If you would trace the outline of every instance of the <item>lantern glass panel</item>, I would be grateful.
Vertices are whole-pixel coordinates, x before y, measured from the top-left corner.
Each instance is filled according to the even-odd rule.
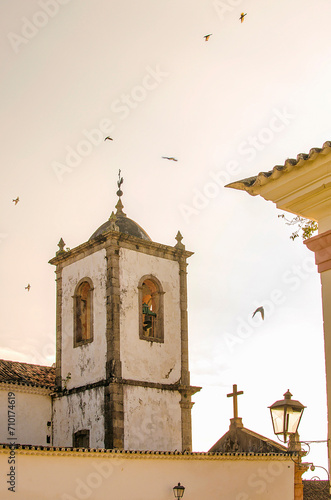
[[[273,422],[274,429],[274,433],[276,434],[280,434],[284,432],[284,409],[282,408],[273,408],[275,409],[271,409],[272,422]]]
[[[302,410],[293,410],[292,408],[288,408],[287,411],[287,433],[291,434],[296,432],[300,419],[302,412]]]

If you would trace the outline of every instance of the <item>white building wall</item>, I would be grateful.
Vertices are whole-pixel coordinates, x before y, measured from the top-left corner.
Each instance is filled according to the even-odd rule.
[[[95,382],[105,378],[106,374],[105,370],[106,360],[106,262],[106,251],[103,249],[65,267],[62,272],[62,378],[65,379],[70,372],[71,378],[67,383],[67,388],[82,386],[86,384]],[[93,294],[93,342],[73,348],[73,336],[74,322],[73,324],[74,305],[73,296],[78,282],[86,276],[92,280],[94,289]]]
[[[59,398],[54,398],[53,405],[53,446],[73,446],[73,434],[79,430],[86,429],[90,429],[90,448],[104,448],[104,387],[99,387],[88,391],[83,391]]]
[[[10,438],[16,438],[15,443],[50,446],[47,442],[47,435],[51,435],[51,427],[47,427],[47,422],[51,421],[52,413],[52,407],[51,398],[44,390],[26,386],[21,386],[6,384],[0,384],[0,443],[9,443]],[[15,397],[10,399],[15,399],[14,409],[8,402],[8,393],[14,393]],[[10,436],[9,431],[13,432],[14,427],[14,435]]]
[[[120,322],[122,374],[124,378],[170,384],[178,381],[181,373],[181,337],[180,312],[179,266],[177,262],[126,249],[120,248],[120,285],[121,303]],[[139,338],[138,284],[141,277],[152,274],[161,282],[164,292],[164,343],[146,341]]]
[[[156,450],[168,451],[181,450],[182,446],[181,437],[181,412],[179,403],[180,399],[180,393],[135,386],[124,386],[124,448],[131,450]]]

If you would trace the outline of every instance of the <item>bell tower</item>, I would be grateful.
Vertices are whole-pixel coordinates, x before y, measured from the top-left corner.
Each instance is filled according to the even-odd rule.
[[[57,297],[56,392],[53,398],[53,446],[87,446],[95,448],[116,448],[132,450],[178,451],[191,450],[191,396],[201,388],[191,386],[188,361],[187,288],[187,258],[193,254],[186,250],[178,231],[174,247],[153,242],[146,232],[123,212],[122,189],[123,180],[119,171],[116,212],[94,232],[88,241],[71,250],[66,250],[62,238],[59,244],[59,250],[50,263],[56,266]]]

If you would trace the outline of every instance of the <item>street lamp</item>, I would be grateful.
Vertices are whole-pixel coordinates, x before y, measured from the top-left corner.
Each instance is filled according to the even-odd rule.
[[[183,497],[185,489],[186,488],[179,483],[178,484],[178,485],[173,488],[174,495],[176,499],[179,499]]]
[[[284,435],[284,442],[287,442],[287,435],[295,435],[297,431],[302,415],[305,406],[298,401],[291,399],[292,395],[289,390],[284,394],[284,399],[277,401],[269,407],[270,409],[274,432],[277,435]]]

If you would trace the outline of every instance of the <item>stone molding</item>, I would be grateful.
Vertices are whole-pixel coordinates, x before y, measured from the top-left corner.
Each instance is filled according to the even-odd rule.
[[[304,243],[307,247],[307,248],[315,253],[315,262],[318,267],[318,272],[321,273],[327,271],[331,269],[331,230],[330,230],[310,238],[304,241]]]
[[[52,392],[51,396],[55,398],[58,398],[87,391],[92,390],[109,385],[110,381],[104,380],[100,380],[100,381],[84,385],[85,386],[74,387],[70,389],[61,390],[55,391]]]
[[[99,381],[79,387],[75,387],[64,391],[55,392],[49,391],[54,397],[60,397],[70,395],[75,393],[82,392],[95,389],[99,387],[106,387],[112,384],[117,384],[135,386],[156,389],[173,391],[177,391],[184,395],[185,398],[190,396],[201,390],[201,387],[193,386],[189,386],[181,385],[179,381],[173,384],[167,384],[155,382],[151,382],[132,379],[123,379],[120,377],[114,377],[107,379],[103,379]]]
[[[14,383],[0,382],[0,390],[2,390],[10,392],[18,392],[22,393],[35,394],[49,396],[53,393],[54,389],[48,389],[44,387],[41,387],[30,385],[18,383]]]
[[[116,458],[121,460],[126,459],[146,459],[197,460],[230,461],[237,460],[256,461],[258,459],[262,461],[278,461],[293,463],[292,457],[286,453],[257,453],[231,452],[223,453],[217,452],[213,453],[205,452],[189,452],[147,451],[103,449],[89,449],[65,447],[49,447],[25,445],[20,445],[15,448],[15,454],[29,455],[54,456],[73,456],[101,458],[107,459]],[[0,453],[8,454],[11,450],[11,446],[6,444],[0,444]]]
[[[70,250],[60,254],[50,259],[49,264],[56,265],[62,264],[64,266],[71,264],[108,246],[120,247],[172,260],[177,260],[181,257],[188,258],[195,252],[192,252],[174,247],[141,239],[124,233],[119,233],[116,231],[109,231],[94,240],[86,242]]]
[[[75,287],[74,294],[72,297],[73,301],[73,347],[76,348],[89,343],[93,342],[94,338],[94,316],[93,303],[94,299],[93,295],[94,287],[93,282],[90,277],[85,276],[79,280]],[[86,339],[77,340],[77,297],[78,297],[77,293],[80,285],[85,282],[89,283],[90,288],[88,294],[89,294],[90,314],[90,336]]]

